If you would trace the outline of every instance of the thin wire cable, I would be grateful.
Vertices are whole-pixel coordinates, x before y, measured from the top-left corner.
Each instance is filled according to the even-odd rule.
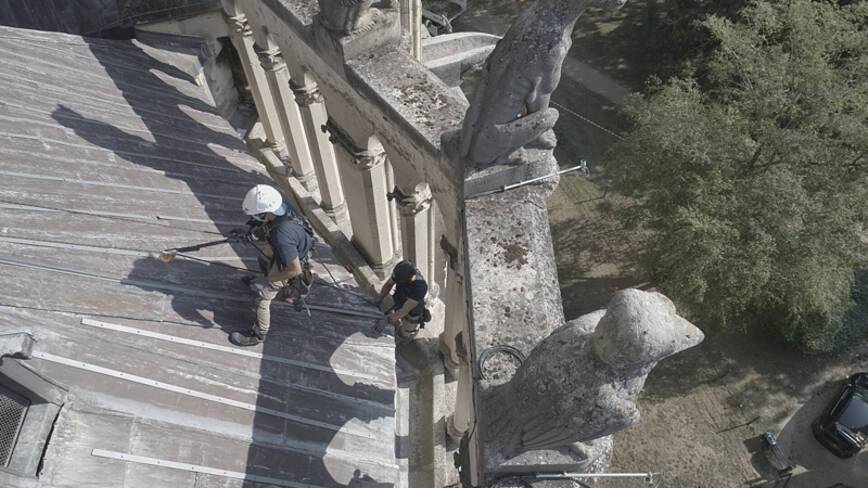
[[[145,318],[122,315],[114,314],[109,314],[93,312],[85,312],[72,310],[20,305],[15,305],[3,302],[0,302],[0,307],[15,309],[49,312],[84,317],[91,317],[108,318],[144,322],[173,324],[198,327],[199,328],[211,328],[198,323],[167,320],[156,318]],[[222,329],[218,324],[217,328]]]
[[[624,137],[605,127],[582,115],[568,108],[563,105],[553,101],[550,101],[551,104],[582,120],[587,123],[609,135],[619,140],[624,140]]]
[[[57,207],[27,203],[27,204],[15,201],[0,199],[0,203],[4,204],[20,206],[22,210],[26,210],[26,207],[30,207],[73,214],[107,219],[161,227],[213,235],[224,235],[220,232],[216,231],[210,231],[154,222],[128,217],[117,216],[100,214],[91,212],[75,210]],[[154,217],[159,219],[159,215]]]

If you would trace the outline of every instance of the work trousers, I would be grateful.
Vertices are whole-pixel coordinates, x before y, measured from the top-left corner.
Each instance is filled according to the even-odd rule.
[[[407,315],[401,319],[399,326],[397,328],[397,335],[399,339],[408,340],[414,338],[418,333],[421,327],[421,317]]]
[[[283,287],[287,285],[287,281],[281,281],[273,283],[269,282],[268,278],[269,274],[277,272],[277,262],[273,257],[273,249],[266,243],[258,242],[254,244],[262,251],[258,258],[258,262],[260,269],[264,275],[256,278],[250,283],[250,287],[254,295],[254,310],[256,319],[253,328],[254,332],[261,337],[265,336],[270,328],[271,310],[270,312],[271,303]]]

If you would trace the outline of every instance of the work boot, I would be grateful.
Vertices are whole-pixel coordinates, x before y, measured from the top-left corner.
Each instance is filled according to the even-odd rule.
[[[264,341],[264,336],[258,334],[252,329],[241,332],[233,332],[229,338],[233,344],[244,347],[255,346]]]

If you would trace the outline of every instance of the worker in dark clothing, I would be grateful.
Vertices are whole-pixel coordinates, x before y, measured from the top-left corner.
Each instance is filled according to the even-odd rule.
[[[298,211],[283,200],[279,191],[269,185],[257,185],[248,192],[242,203],[243,211],[252,218],[250,223],[254,245],[260,250],[259,263],[263,276],[245,280],[255,294],[255,309],[256,319],[252,328],[244,332],[236,332],[230,335],[230,341],[239,346],[253,346],[263,341],[270,327],[270,304],[282,290],[286,291],[287,301],[296,304],[296,310],[300,310],[311,279],[308,262],[308,255],[314,243],[312,230]]]
[[[379,298],[382,302],[392,289],[396,289],[393,295],[394,304],[387,316],[387,320],[396,327],[398,340],[408,340],[414,337],[429,318],[425,305],[425,300],[428,290],[428,284],[413,262],[405,260],[398,263],[394,268],[390,277],[382,287]]]

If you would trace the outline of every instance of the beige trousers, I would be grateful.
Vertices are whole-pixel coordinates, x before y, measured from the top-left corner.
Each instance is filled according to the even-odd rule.
[[[266,243],[256,243],[264,255],[270,259],[270,263],[262,254],[258,258],[259,265],[265,276],[258,277],[251,282],[250,287],[254,294],[254,311],[256,318],[255,323],[253,328],[254,332],[260,336],[264,336],[269,332],[271,314],[270,309],[271,303],[283,287],[287,285],[287,281],[282,281],[273,283],[269,282],[267,276],[277,271],[277,264],[273,257],[273,251],[270,245]]]

